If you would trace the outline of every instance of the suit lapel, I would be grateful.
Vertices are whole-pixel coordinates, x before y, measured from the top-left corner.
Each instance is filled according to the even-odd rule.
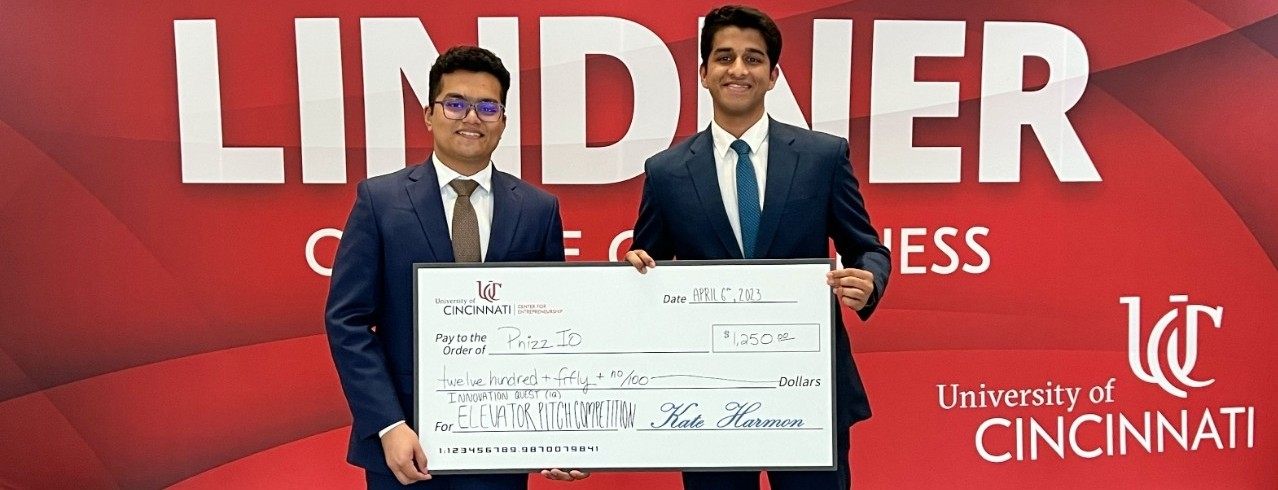
[[[438,179],[432,160],[429,159],[409,174],[409,181],[406,185],[406,192],[417,216],[427,242],[437,262],[451,262],[455,261],[446,218],[443,207]]]
[[[516,181],[514,177],[494,169],[492,177],[493,207],[493,217],[490,230],[490,235],[485,262],[496,262],[503,261],[509,252],[520,217],[520,205],[521,197],[516,190]]]
[[[742,259],[742,253],[727,216],[718,182],[713,144],[713,139],[708,128],[696,135],[685,164],[688,170],[704,214],[710,222],[711,228],[727,252],[727,257],[733,259]]]
[[[756,251],[759,258],[767,258],[770,246],[778,230],[782,213],[789,199],[791,186],[798,162],[798,153],[793,145],[796,139],[795,131],[790,127],[769,119],[769,147],[767,177],[763,209],[761,213],[758,240],[756,244]]]

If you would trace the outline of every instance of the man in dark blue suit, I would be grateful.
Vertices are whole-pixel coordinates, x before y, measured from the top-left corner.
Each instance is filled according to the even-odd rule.
[[[527,488],[527,474],[431,477],[413,420],[414,361],[413,348],[413,263],[432,262],[564,261],[562,226],[557,198],[493,167],[491,157],[505,127],[504,105],[511,77],[495,54],[481,48],[461,46],[443,53],[431,68],[429,85],[430,105],[425,109],[426,123],[434,138],[434,153],[422,164],[361,182],[335,259],[325,318],[330,347],[353,418],[347,460],[365,469],[368,488],[400,488],[404,485],[442,490],[497,489],[522,490]],[[549,479],[572,480],[586,477],[582,472],[548,470],[542,473]]]
[[[781,34],[769,16],[749,7],[727,6],[712,10],[705,18],[700,47],[701,57],[700,76],[713,101],[713,120],[709,128],[650,158],[632,246],[625,259],[642,272],[662,260],[827,258],[831,238],[844,266],[825,277],[839,301],[857,312],[862,319],[868,318],[881,299],[890,272],[890,256],[871,224],[849,162],[847,140],[783,124],[765,117],[764,98],[779,76],[777,65],[781,50]],[[840,309],[836,308],[836,396],[838,433],[835,471],[768,472],[770,487],[777,490],[850,489],[849,426],[870,416],[868,401],[851,352]],[[683,479],[686,490],[759,489],[759,473],[739,472],[684,472]]]

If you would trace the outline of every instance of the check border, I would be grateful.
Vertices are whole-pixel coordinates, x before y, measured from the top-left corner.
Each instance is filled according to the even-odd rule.
[[[837,353],[835,328],[846,328],[838,322],[838,310],[840,306],[831,294],[830,301],[830,330],[826,332],[831,347],[829,355],[831,387],[829,397],[831,401],[830,419],[831,435],[829,443],[831,457],[830,465],[775,468],[752,466],[682,467],[620,466],[613,467],[565,468],[558,469],[578,469],[590,471],[659,472],[768,471],[833,471],[838,467],[834,458],[838,458],[837,439],[840,430],[837,423],[838,405],[837,388],[839,383],[836,357]],[[412,271],[413,294],[413,412],[408,423],[421,438],[421,429],[416,422],[420,420],[421,393],[418,387],[421,348],[418,271],[424,269],[568,267],[634,267],[626,262],[589,261],[575,262],[520,262],[443,263],[414,263]],[[686,260],[661,261],[659,267],[707,267],[731,265],[760,265],[827,264],[832,271],[837,266],[834,258],[818,259]],[[493,469],[454,470],[430,470],[431,474],[444,475],[534,473],[551,468],[497,468]]]

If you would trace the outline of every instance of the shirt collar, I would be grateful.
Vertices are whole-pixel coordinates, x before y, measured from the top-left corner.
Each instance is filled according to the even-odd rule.
[[[445,187],[449,186],[450,182],[459,177],[476,181],[480,188],[491,193],[491,185],[492,181],[493,165],[491,161],[481,170],[475,174],[470,176],[463,176],[440,162],[432,152],[430,159],[434,166],[438,179],[441,191]]]
[[[769,117],[765,116],[758,121],[744,132],[740,139],[746,142],[751,147],[751,153],[757,153],[768,136],[769,124]],[[712,120],[710,125],[710,129],[714,145],[716,152],[721,154],[731,150],[730,147],[731,143],[737,139]]]

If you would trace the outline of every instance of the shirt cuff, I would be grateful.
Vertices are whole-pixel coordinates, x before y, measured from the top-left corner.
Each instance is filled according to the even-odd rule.
[[[405,424],[405,421],[401,420],[390,425],[378,432],[378,438],[384,437],[386,433],[387,433],[394,428],[400,425]]]

